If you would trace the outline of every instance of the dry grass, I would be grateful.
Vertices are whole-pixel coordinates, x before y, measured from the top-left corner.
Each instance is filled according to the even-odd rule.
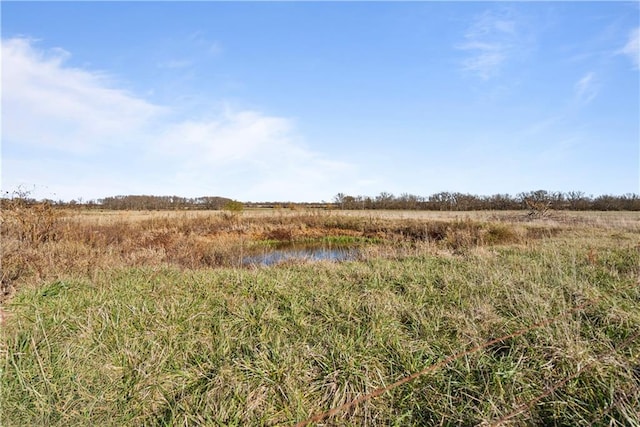
[[[565,385],[510,421],[516,425],[640,425],[639,342],[621,345],[640,328],[640,214],[554,214],[530,222],[522,214],[465,213],[458,217],[392,217],[385,213],[291,211],[247,212],[236,218],[213,212],[95,213],[55,213],[47,210],[23,212],[2,212],[3,284],[13,295],[3,303],[2,372],[1,383],[2,425],[288,425],[345,403],[465,350],[565,313],[588,301],[588,305],[552,323],[460,358],[424,376],[324,421],[330,425],[473,425],[492,422],[545,393],[549,386],[580,372]],[[353,262],[297,264],[255,269],[237,268],[241,255],[272,240],[314,240],[322,237],[361,243],[362,259]],[[24,226],[22,217],[51,214],[51,220],[31,220],[36,227]]]
[[[498,221],[484,222],[485,213],[467,213],[462,217],[438,214],[428,219],[395,217],[388,212],[342,212],[281,210],[269,211],[250,211],[238,216],[217,212],[111,212],[56,211],[45,205],[19,206],[4,211],[2,221],[2,300],[12,294],[16,286],[35,284],[70,274],[90,278],[100,271],[112,268],[172,265],[190,269],[197,268],[240,266],[243,256],[255,249],[258,243],[268,241],[290,241],[352,238],[378,242],[378,246],[386,246],[382,252],[388,253],[401,247],[430,244],[455,251],[463,251],[470,247],[510,243],[521,243],[557,234],[563,228],[556,222],[506,222],[507,215]]]
[[[605,230],[622,233],[640,232],[640,214],[632,212],[555,212],[542,219],[532,220],[523,212],[435,212],[413,211],[335,211],[279,209],[271,210],[249,210],[237,216],[222,212],[187,211],[59,211],[45,205],[28,206],[16,205],[2,212],[1,234],[2,244],[2,267],[0,301],[7,299],[19,286],[32,285],[71,274],[81,277],[94,277],[98,272],[112,268],[173,265],[184,268],[228,267],[241,265],[243,256],[251,253],[264,242],[339,239],[376,241],[375,247],[367,246],[361,252],[372,254],[405,254],[419,247],[444,250],[460,253],[472,248],[505,244],[527,244],[540,239],[590,229],[601,233]]]

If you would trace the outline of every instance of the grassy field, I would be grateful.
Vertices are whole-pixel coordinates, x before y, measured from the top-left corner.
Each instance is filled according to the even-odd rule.
[[[552,212],[545,218],[530,219],[524,212],[443,213],[417,212],[259,211],[239,214],[212,212],[61,212],[23,207],[3,214],[1,424],[5,426],[46,425],[292,425],[346,404],[332,416],[315,418],[314,425],[491,425],[640,426],[640,249],[640,213]],[[278,242],[349,242],[359,248],[359,259],[347,262],[292,262],[270,267],[241,267],[242,257]],[[394,387],[393,383],[421,371],[422,375]]]

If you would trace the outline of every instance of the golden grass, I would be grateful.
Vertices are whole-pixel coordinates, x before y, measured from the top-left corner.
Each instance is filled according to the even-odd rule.
[[[289,425],[344,404],[432,365],[439,369],[323,421],[331,425],[476,425],[501,419],[530,400],[538,403],[510,420],[517,425],[639,425],[638,341],[622,346],[640,327],[640,213],[551,213],[548,217],[531,220],[522,212],[356,212],[296,210],[248,211],[236,216],[212,212],[63,212],[22,207],[2,215],[2,278],[6,293],[0,314],[2,321],[1,425]],[[361,260],[343,263],[288,264],[277,267],[250,269],[239,266],[242,255],[274,240],[297,241],[329,238],[360,243]],[[439,365],[448,357],[542,322],[543,326]],[[549,386],[570,378],[564,386],[545,396]]]
[[[240,266],[243,256],[249,254],[261,242],[336,239],[361,239],[376,243],[375,247],[363,248],[363,253],[406,253],[407,247],[435,247],[458,252],[476,246],[521,243],[557,234],[562,229],[575,226],[576,222],[572,217],[531,221],[521,212],[492,213],[482,212],[448,213],[380,211],[338,211],[278,209],[272,210],[249,210],[240,214],[200,211],[70,211],[54,210],[46,206],[19,206],[12,210],[4,210],[2,221],[2,299],[7,298],[18,286],[54,279],[62,275],[73,274],[84,277],[92,277],[99,271],[110,268],[173,265],[185,268]],[[620,216],[618,220],[629,228],[637,227],[636,217]],[[583,217],[598,227],[601,216]]]

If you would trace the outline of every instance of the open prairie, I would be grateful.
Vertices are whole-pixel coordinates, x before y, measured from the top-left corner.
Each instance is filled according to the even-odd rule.
[[[539,218],[522,211],[492,212],[354,211],[285,209],[233,211],[58,211],[46,206],[18,207],[2,212],[2,425],[388,425],[640,425],[640,212],[551,212]],[[293,245],[353,248],[354,257],[346,262],[291,260],[268,266],[243,263],[246,257]]]

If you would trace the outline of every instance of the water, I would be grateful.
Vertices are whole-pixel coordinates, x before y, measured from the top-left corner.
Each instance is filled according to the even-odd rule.
[[[282,262],[299,260],[308,261],[345,261],[355,259],[358,254],[357,249],[346,247],[289,247],[285,248],[267,250],[263,253],[244,257],[242,261],[242,265],[274,265]]]

